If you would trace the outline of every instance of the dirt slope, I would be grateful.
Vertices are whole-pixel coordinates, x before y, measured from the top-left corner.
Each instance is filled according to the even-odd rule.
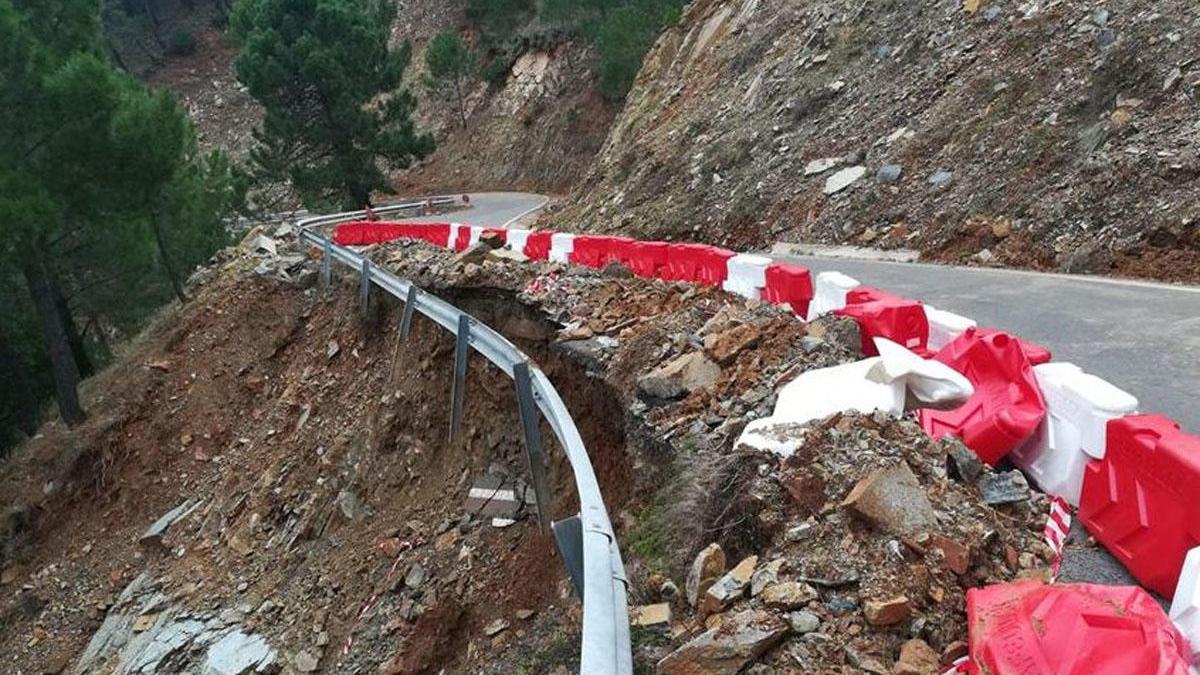
[[[1194,64],[1200,21],[1195,2],[990,2],[972,14],[954,2],[696,0],[647,57],[637,83],[578,195],[580,206],[567,209],[557,221],[640,236],[690,238],[743,247],[766,246],[777,240],[915,248],[935,259],[1195,280],[1200,277],[1200,236],[1196,235],[1200,129],[1195,124],[1200,73]],[[825,195],[826,181],[842,168],[863,166],[862,178],[833,195]],[[831,158],[823,172],[808,163]]]

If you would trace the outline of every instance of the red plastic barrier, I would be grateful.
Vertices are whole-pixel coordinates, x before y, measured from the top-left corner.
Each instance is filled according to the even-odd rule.
[[[975,392],[965,404],[953,410],[921,409],[920,414],[921,427],[932,437],[957,436],[985,462],[992,466],[1031,436],[1045,416],[1045,404],[1028,359],[1019,341],[1002,332],[969,329],[937,353],[934,358],[963,374],[974,386]]]
[[[470,240],[471,230],[469,226],[460,224],[457,228],[455,239],[453,243],[453,249],[456,251],[462,251],[466,249],[470,246]]]
[[[1047,347],[1010,335],[1011,339],[1016,340],[1032,365],[1035,366],[1050,362],[1052,358],[1052,353]],[[981,336],[986,336],[1002,332],[1002,331],[992,328],[980,328],[976,329]]]
[[[529,234],[526,240],[525,248],[523,252],[526,257],[532,260],[548,260],[550,251],[552,232],[548,231],[537,231]]]
[[[861,337],[861,350],[864,356],[876,356],[878,352],[874,344],[874,337],[886,338],[911,350],[926,354],[929,331],[928,319],[920,302],[896,296],[872,287],[859,287],[847,292],[846,307],[835,311],[836,315],[850,317],[859,324]]]
[[[681,244],[672,243],[667,246],[667,262],[656,275],[665,280],[699,283],[715,286],[720,286],[728,276],[727,261],[737,253],[710,245],[689,243]]]
[[[579,235],[574,238],[574,247],[568,258],[570,262],[597,269],[602,268],[606,263],[612,243],[612,237],[601,235]]]
[[[667,264],[669,256],[669,245],[665,242],[654,241],[646,242],[636,241],[630,247],[630,257],[627,264],[636,276],[647,278],[655,277]]]
[[[446,246],[451,226],[447,223],[396,223],[361,221],[340,224],[334,231],[334,242],[340,245],[360,246],[382,243],[401,238],[421,239],[440,246]]]
[[[1188,675],[1191,651],[1186,641],[1151,596],[1141,588],[1077,584],[1047,585],[1039,581],[1028,580],[967,590],[967,607],[970,657],[976,670],[983,673],[1031,675]]]
[[[766,285],[762,293],[763,299],[774,304],[789,304],[796,315],[803,317],[807,316],[809,305],[814,296],[814,289],[810,272],[807,268],[779,263],[767,266],[765,274]]]
[[[1195,503],[1200,491],[1200,438],[1182,432],[1176,422],[1161,415],[1133,415],[1108,421],[1105,457],[1089,463],[1085,470],[1079,515],[1087,529],[1145,586],[1167,598],[1173,597],[1183,562],[1188,550],[1200,544],[1200,511]]]

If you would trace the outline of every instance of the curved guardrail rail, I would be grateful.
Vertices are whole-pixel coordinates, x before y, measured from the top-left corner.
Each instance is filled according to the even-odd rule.
[[[468,349],[472,348],[515,381],[530,471],[538,505],[538,515],[543,528],[551,528],[576,589],[583,599],[583,611],[580,672],[586,675],[633,675],[624,565],[588,452],[567,407],[543,371],[502,335],[447,302],[372,264],[367,257],[336,244],[316,230],[322,227],[366,216],[364,210],[306,218],[298,222],[301,240],[323,249],[322,280],[329,284],[334,260],[360,271],[360,302],[365,307],[373,284],[405,303],[400,326],[402,338],[407,336],[414,312],[419,312],[457,337],[451,407],[451,440],[457,436],[462,410]],[[579,515],[553,523],[549,522],[539,428],[535,409],[541,412],[565,452],[573,471],[580,507]],[[419,207],[452,203],[454,198],[442,197],[428,201],[393,205],[374,209],[375,214],[387,214]]]

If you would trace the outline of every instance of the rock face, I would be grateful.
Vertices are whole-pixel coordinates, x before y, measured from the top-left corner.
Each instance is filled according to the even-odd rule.
[[[688,601],[691,606],[696,607],[699,600],[707,591],[710,586],[725,572],[726,560],[723,549],[717,544],[713,543],[701,551],[694,560],[686,581],[686,592]]]
[[[679,398],[694,390],[709,386],[716,382],[721,373],[720,367],[700,352],[693,352],[684,355],[640,378],[638,382],[639,391],[652,398],[665,399]]]
[[[876,527],[897,536],[902,536],[931,528],[937,525],[936,515],[916,477],[906,463],[900,462],[892,466],[877,470],[860,481],[843,501],[842,506],[866,520]]]
[[[787,624],[773,613],[757,610],[747,610],[729,617],[720,625],[709,630],[685,644],[657,664],[656,671],[659,675],[735,675],[779,642],[788,630]]]

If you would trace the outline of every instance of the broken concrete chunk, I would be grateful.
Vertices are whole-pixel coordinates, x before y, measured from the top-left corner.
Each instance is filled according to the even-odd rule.
[[[720,626],[710,629],[682,646],[659,662],[655,671],[660,675],[733,675],[740,672],[776,645],[787,634],[788,626],[780,618],[769,612],[756,610],[747,610],[729,617]]]
[[[139,543],[146,546],[161,546],[163,537],[171,526],[187,516],[200,506],[203,500],[196,498],[190,498],[169,511],[152,524],[139,538]]]
[[[936,515],[916,477],[906,463],[901,461],[892,466],[877,470],[860,480],[841,505],[866,520],[879,529],[897,536],[902,536],[934,528],[937,523]]]
[[[726,566],[725,554],[719,544],[713,543],[701,551],[694,560],[688,575],[685,586],[688,602],[692,607],[696,607],[699,600],[713,583],[725,572]]]
[[[699,352],[693,352],[680,357],[642,377],[638,381],[638,388],[644,394],[652,398],[667,399],[679,398],[691,392],[714,384],[720,376],[721,370],[718,365]]]

